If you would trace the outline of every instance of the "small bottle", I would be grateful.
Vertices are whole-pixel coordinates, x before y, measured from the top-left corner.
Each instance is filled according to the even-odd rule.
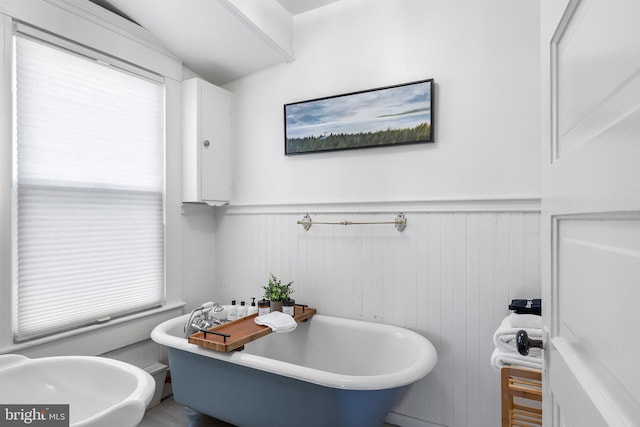
[[[240,305],[237,310],[237,319],[238,319],[246,317],[247,313],[247,306],[246,306],[244,301],[241,301]]]
[[[292,316],[294,316],[295,312],[295,300],[291,299],[287,299],[289,300],[283,301],[283,307],[282,309],[283,313],[288,314]]]
[[[237,318],[237,312],[236,301],[234,300],[232,300],[232,304],[228,311],[227,316],[227,320],[232,321],[236,320]]]
[[[260,316],[265,315],[270,313],[270,304],[269,300],[263,299],[258,302],[258,315]]]
[[[254,314],[258,312],[258,309],[255,302],[255,298],[256,297],[252,298],[252,302],[250,306],[248,307],[247,312],[247,316]]]

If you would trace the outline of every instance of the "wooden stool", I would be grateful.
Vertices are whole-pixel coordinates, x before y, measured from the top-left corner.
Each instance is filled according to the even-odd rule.
[[[508,366],[501,369],[502,403],[502,427],[529,427],[542,425],[542,413],[541,404],[535,402],[542,402],[542,371],[512,366]]]

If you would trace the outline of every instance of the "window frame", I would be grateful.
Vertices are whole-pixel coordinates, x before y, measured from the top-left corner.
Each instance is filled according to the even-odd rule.
[[[93,4],[82,0],[6,0],[0,4],[0,121],[0,139],[9,143],[0,144],[0,226],[4,237],[0,245],[0,353],[18,352],[33,357],[68,354],[85,355],[98,355],[148,339],[151,331],[157,324],[182,314],[185,304],[182,298],[182,242],[181,229],[182,215],[181,192],[181,86],[183,67],[180,60],[158,43],[148,31]],[[139,67],[161,76],[165,82],[165,177],[173,177],[165,183],[165,291],[166,301],[163,307],[101,324],[42,338],[19,344],[14,344],[11,326],[11,222],[12,148],[10,143],[12,139],[11,70],[13,53],[11,43],[15,23],[24,24],[68,41],[79,43],[88,49]]]
[[[54,335],[84,328],[95,324],[104,323],[116,319],[150,311],[165,305],[166,301],[166,255],[164,251],[165,238],[164,233],[166,202],[166,132],[162,132],[162,141],[160,141],[162,177],[162,187],[160,192],[162,216],[161,222],[163,227],[162,270],[162,280],[160,287],[161,297],[159,303],[122,313],[114,312],[92,321],[88,320],[83,322],[76,321],[62,325],[55,329],[41,333],[19,334],[18,299],[20,286],[18,274],[18,243],[19,239],[18,228],[19,215],[18,208],[18,162],[17,155],[19,142],[17,136],[17,118],[15,104],[17,100],[17,63],[16,58],[18,38],[22,38],[50,49],[56,49],[64,54],[72,56],[107,67],[115,72],[123,72],[130,76],[148,81],[157,85],[161,92],[162,127],[164,128],[166,112],[165,105],[166,101],[164,79],[158,75],[110,57],[77,44],[43,32],[24,24],[14,24],[12,44],[13,53],[12,74],[13,98],[13,130],[12,135],[13,157],[12,212],[12,227],[11,240],[12,260],[11,264],[12,276],[11,292],[12,308],[12,334],[14,343],[21,343],[31,341],[45,336]],[[74,189],[67,187],[54,185],[52,189],[67,192]],[[104,190],[95,189],[99,192]]]

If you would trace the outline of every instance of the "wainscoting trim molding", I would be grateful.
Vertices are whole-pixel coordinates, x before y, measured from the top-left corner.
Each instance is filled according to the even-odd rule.
[[[396,209],[416,209],[407,213],[407,229],[400,233],[391,226],[326,227],[314,225],[308,232],[295,223],[305,215],[301,212],[269,213],[252,213],[250,208],[228,207],[228,214],[203,217],[215,230],[213,276],[206,279],[206,289],[217,301],[246,300],[260,295],[261,287],[270,272],[294,284],[296,301],[311,304],[321,313],[332,316],[396,325],[414,330],[429,339],[438,350],[438,363],[432,372],[409,387],[394,407],[387,422],[405,427],[439,427],[494,426],[500,423],[500,406],[499,373],[489,364],[494,347],[492,336],[502,320],[509,314],[508,304],[514,298],[540,298],[539,240],[540,212],[509,212],[515,209],[528,209],[536,203],[505,202],[501,203],[412,204],[408,205],[382,203],[371,208],[391,212],[360,212],[370,207],[356,204],[344,205],[310,206],[309,214],[319,221],[377,222],[394,220]],[[477,212],[460,211],[450,212],[416,211],[446,208],[464,210],[493,210]],[[313,211],[330,208],[351,210],[339,213]]]
[[[534,212],[539,213],[541,209],[541,202],[539,196],[519,196],[515,197],[484,197],[437,199],[413,201],[386,201],[322,203],[264,204],[232,204],[220,207],[211,207],[205,204],[195,203],[182,203],[182,215],[248,214],[316,213],[337,213],[358,212],[362,213],[409,212]]]

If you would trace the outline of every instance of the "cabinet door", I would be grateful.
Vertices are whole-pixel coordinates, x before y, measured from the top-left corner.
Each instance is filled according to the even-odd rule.
[[[225,90],[204,82],[201,86],[200,111],[201,140],[200,145],[201,153],[199,166],[201,183],[201,200],[213,204],[223,204],[230,201],[231,195],[231,94]]]

